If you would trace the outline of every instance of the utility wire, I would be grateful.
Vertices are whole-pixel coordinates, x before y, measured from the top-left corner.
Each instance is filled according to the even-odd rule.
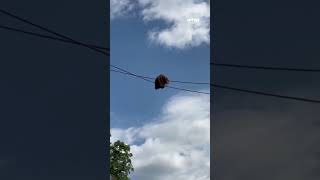
[[[180,88],[172,86],[165,86],[172,89],[174,89],[184,91],[191,92],[195,93],[204,94],[210,95],[210,93],[199,91],[192,90],[188,89]]]
[[[110,71],[124,74],[131,75],[132,75],[132,73],[124,72],[126,71],[117,70],[113,70],[111,69]],[[151,79],[154,80],[154,78],[143,76],[134,74],[136,75],[133,76],[146,79],[151,80]]]
[[[202,82],[198,82],[184,81],[170,80],[170,82],[180,83],[184,84],[188,84],[203,85],[210,85],[210,83]],[[113,65],[110,65],[110,66],[120,70],[129,74],[130,74],[132,73],[126,70],[123,70],[123,69]],[[154,80],[154,78],[153,77],[149,77],[135,74],[135,76],[139,76],[139,77],[147,79],[151,79]]]
[[[34,23],[30,21],[15,15],[8,12],[2,9],[0,9],[0,12],[9,16],[13,18],[28,24],[33,26],[50,33],[70,41],[76,44],[82,45],[95,51],[103,54],[109,56],[109,53],[107,53],[98,49],[87,44],[82,43],[75,40],[67,36],[56,32],[45,27],[35,24]],[[122,68],[112,65],[110,65],[110,66],[125,72],[129,74],[130,75],[135,76],[149,82],[153,82],[147,79],[140,76],[138,76]],[[188,91],[194,92],[196,91],[188,90],[184,89],[175,87],[168,87],[171,88]],[[199,93],[203,93],[205,92],[201,92]],[[204,94],[209,94],[207,93],[206,93]]]
[[[78,44],[103,54],[109,57],[109,53],[103,51],[87,44],[86,44],[76,41],[69,37],[56,32],[51,30],[47,28],[33,23],[27,20],[12,14],[4,10],[0,9],[0,12],[18,20],[19,20],[33,26],[45,31],[53,34],[59,37],[63,38],[72,42],[75,44]],[[248,93],[274,97],[303,101],[316,103],[320,103],[320,101],[319,100],[315,100],[296,97],[286,96],[262,92],[243,89],[224,86],[216,84],[211,84],[209,85],[218,88],[231,90]],[[298,71],[320,72],[320,70],[310,69],[302,69],[286,68],[264,67],[253,66],[235,65],[228,64],[210,63],[217,66],[237,67],[244,68],[264,69],[277,70]],[[142,77],[138,75],[132,73],[122,68],[113,65],[109,65],[121,71],[122,71],[123,74],[126,74],[134,76],[142,79],[149,82],[153,82],[145,77]],[[170,88],[181,90],[206,94],[211,94],[209,93],[201,92],[168,86]],[[208,83],[199,83],[180,81],[174,81],[177,82],[183,83],[202,84],[210,84]],[[110,70],[113,71],[115,70]]]
[[[14,31],[36,36],[67,42],[84,46],[100,53],[102,53],[106,55],[109,55],[109,50],[108,48],[101,47],[94,45],[87,44],[76,41],[71,38],[64,35],[58,33],[47,28],[33,23],[25,19],[12,14],[4,10],[0,9],[0,12],[9,16],[16,19],[38,28],[45,31],[53,34],[68,40],[59,39],[61,38],[56,38],[40,34],[38,34],[17,29],[5,26],[0,26],[0,28]],[[233,64],[221,63],[217,63],[213,62],[209,64],[211,64],[215,66],[220,66],[224,67],[237,68],[256,69],[267,70],[273,70],[290,71],[311,72],[320,72],[320,69],[309,69],[297,68],[277,67],[256,66],[246,65]],[[187,82],[183,82],[175,81],[180,83],[201,84],[209,84],[207,83],[201,83]],[[104,52],[99,49],[103,49],[108,51],[108,52]]]
[[[252,69],[269,70],[287,71],[291,71],[306,72],[320,72],[320,69],[310,69],[296,68],[278,67],[272,67],[260,66],[242,65],[234,64],[218,63],[212,62],[214,63],[209,63],[215,66],[219,66],[233,68],[241,68]]]
[[[65,35],[58,33],[43,26],[37,25],[30,21],[15,15],[8,12],[2,9],[0,9],[0,12],[6,15],[23,22],[47,32],[53,34],[57,36],[73,42],[75,43],[83,46],[93,50],[95,51],[103,54],[109,56],[109,53],[96,48],[92,47],[91,46],[77,41]]]
[[[18,32],[25,34],[26,34],[42,38],[54,40],[63,42],[68,43],[80,45],[79,43],[76,43],[72,41],[63,39],[61,38],[54,37],[42,34],[32,32],[19,29],[7,26],[1,25],[0,24],[0,29],[9,30],[9,31]],[[99,46],[90,44],[86,44],[89,46],[109,52],[109,48]]]
[[[183,81],[171,80],[170,82],[180,83],[184,84],[188,84],[203,85],[210,85],[210,83],[201,82],[197,82]]]
[[[45,38],[61,41],[75,44],[79,45],[84,46],[98,52],[109,55],[109,50],[109,48],[102,47],[94,45],[87,44],[79,42],[76,41],[64,35],[55,32],[47,28],[33,23],[27,20],[12,14],[4,10],[0,9],[0,13],[1,12],[11,17],[21,21],[38,28],[63,38],[65,39],[57,38],[41,34],[25,31],[18,29],[6,26],[0,25],[0,28],[4,29],[23,33],[40,37]],[[213,62],[209,64],[211,64],[215,66],[219,66],[233,68],[241,68],[252,69],[269,70],[290,71],[311,72],[320,72],[320,69],[309,69],[297,68],[277,67],[257,66],[245,65],[233,64],[221,63],[217,63]],[[180,83],[201,84],[209,84],[207,83],[201,83],[187,82],[183,82],[175,81]],[[107,50],[108,52],[102,52],[96,49],[100,49]]]
[[[280,98],[287,99],[295,100],[300,101],[315,103],[320,103],[320,100],[316,100],[303,98],[297,97],[287,96],[275,94],[262,92],[250,90],[237,88],[227,86],[216,84],[211,84],[211,86],[222,89],[232,90],[235,91],[247,93],[261,95],[267,96]]]
[[[195,93],[204,94],[211,94],[209,93],[204,92],[200,91],[197,91],[188,89],[180,88],[172,86],[170,86],[166,85],[167,88],[169,88],[178,90],[191,92]],[[110,70],[111,72],[115,72],[127,75],[131,75],[133,74],[117,70]],[[149,78],[151,77],[147,77],[138,75],[134,75],[135,77],[142,78]],[[149,83],[150,81],[153,85],[154,83],[154,82],[149,80]],[[152,79],[154,79],[153,77]]]
[[[125,74],[133,76],[144,80],[148,82],[151,82],[153,85],[153,81],[150,80],[151,78],[138,75],[137,75],[126,70],[122,68],[112,65],[109,65],[112,67],[118,69],[118,71],[116,70],[109,70],[112,71]]]
[[[39,25],[35,24],[32,22],[20,17],[10,13],[4,10],[0,9],[0,12],[9,16],[13,18],[28,24],[33,26],[50,33],[55,35],[59,37],[61,37],[74,43],[84,46],[93,50],[100,53],[105,54],[103,55],[109,56],[109,53],[107,53],[89,45],[79,42],[65,35],[63,35],[47,28]],[[133,76],[135,76],[149,82],[153,82],[147,79],[136,75],[126,70],[116,66],[112,65],[110,65],[110,66],[125,72]],[[171,87],[169,88],[173,88],[182,90],[181,88]],[[187,91],[191,91],[193,90],[189,90]]]
[[[216,88],[230,90],[247,93],[261,95],[265,96],[281,98],[285,99],[289,99],[299,101],[309,102],[314,103],[320,103],[320,100],[316,100],[304,98],[290,96],[286,96],[277,94],[268,93],[257,91],[250,90],[238,88],[231,87],[218,84],[215,84],[207,83],[211,86]],[[198,93],[211,94],[209,93],[208,93],[196,91],[174,87],[170,86],[172,87],[171,88],[175,89],[189,91]],[[120,73],[124,74],[131,75],[131,74],[125,72],[113,70],[109,70],[111,71]],[[142,76],[142,77],[149,78],[151,77],[148,77]],[[138,78],[139,76],[141,77],[140,75],[136,75]],[[168,87],[170,88],[169,86],[166,87]]]

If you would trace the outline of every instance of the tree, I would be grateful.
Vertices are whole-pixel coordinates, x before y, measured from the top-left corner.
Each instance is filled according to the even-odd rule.
[[[125,143],[118,140],[112,144],[111,142],[110,145],[110,172],[112,179],[113,180],[129,180],[131,179],[127,176],[129,175],[131,171],[134,171],[134,169],[131,162],[132,153],[130,153],[130,146],[125,144]]]

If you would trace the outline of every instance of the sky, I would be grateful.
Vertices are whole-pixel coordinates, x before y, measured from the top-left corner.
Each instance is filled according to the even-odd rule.
[[[122,140],[126,143],[131,145],[131,150],[133,154],[133,165],[135,169],[131,176],[132,180],[158,180],[162,179],[173,180],[210,180],[210,95],[179,91],[167,88],[159,90],[154,90],[154,84],[129,76],[111,72],[110,87],[110,107],[111,141]],[[177,80],[199,82],[210,82],[210,38],[209,34],[210,26],[209,20],[210,16],[210,7],[207,1],[182,0],[170,1],[154,1],[144,0],[134,1],[122,0],[120,1],[111,1],[111,38],[110,42],[111,54],[111,64],[145,76],[154,77],[160,74],[165,74],[170,80]],[[191,85],[171,83],[170,85],[183,88],[206,92],[210,91],[208,85]],[[191,18],[199,18],[199,22],[190,22]]]

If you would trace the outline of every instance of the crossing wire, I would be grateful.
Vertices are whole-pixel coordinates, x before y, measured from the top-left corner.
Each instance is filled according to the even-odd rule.
[[[134,74],[134,75],[131,73],[129,73],[117,70],[112,70],[112,69],[109,71],[123,74],[130,75],[136,77],[145,79],[147,81],[152,83],[153,85],[154,83],[154,82],[148,79],[154,79],[154,78],[143,76]],[[199,91],[198,91],[187,89],[177,87],[166,85],[167,88],[175,89],[177,90],[190,92],[202,94],[210,94],[210,93]]]
[[[217,88],[231,90],[241,92],[246,92],[246,93],[262,95],[266,96],[282,98],[294,100],[301,101],[316,103],[320,103],[320,100],[316,100],[308,99],[304,98],[287,96],[268,93],[262,92],[243,89],[226,86],[221,85],[217,84],[203,83],[190,82],[182,81],[171,81],[174,82],[184,83],[197,84],[209,84],[209,85]],[[0,9],[0,12],[18,20],[26,23],[33,26],[50,33],[76,44],[86,47],[109,57],[109,53],[101,50],[89,45],[75,40],[65,35],[61,34],[42,26],[32,23],[32,22],[20,17],[10,13],[4,10]],[[271,69],[278,70],[282,69],[283,70],[291,70],[298,71],[296,70],[309,71],[313,71],[318,72],[318,70],[297,69],[283,68],[262,67],[250,66],[246,66],[236,65],[232,66],[227,64],[222,64],[212,63],[210,64],[221,66],[237,67],[250,68]],[[146,81],[151,82],[153,82],[151,80],[146,78],[147,77],[142,77],[124,69],[113,65],[109,65],[121,71],[126,74],[137,77]],[[185,89],[174,87],[168,87],[179,90],[184,90],[192,92],[207,94],[211,94],[209,93],[201,92]]]
[[[207,83],[211,86],[216,88],[229,90],[236,91],[240,92],[253,94],[266,96],[280,98],[284,99],[288,99],[292,100],[301,101],[313,103],[320,103],[320,100],[316,100],[304,98],[298,97],[288,96],[276,94],[263,92],[250,90],[240,88],[236,88],[228,86],[212,83]],[[111,71],[120,73],[124,74],[131,75],[131,74],[124,72],[113,70],[109,70]],[[151,78],[152,77],[148,77],[134,74],[137,77]],[[201,94],[202,93],[209,94],[211,93],[200,92]],[[190,90],[197,93],[200,91],[196,91]],[[175,88],[177,87],[172,87]],[[169,87],[168,85],[167,87]]]
[[[30,25],[40,29],[44,31],[52,34],[70,41],[80,45],[88,48],[92,50],[103,54],[109,56],[109,53],[96,48],[81,42],[75,40],[67,36],[56,32],[57,31],[50,30],[50,29],[40,25],[34,23],[24,18],[22,18],[18,16],[8,12],[8,11],[1,9],[0,8],[0,12],[10,17],[23,22]]]
[[[213,62],[209,64],[211,64],[215,66],[227,67],[232,68],[240,68],[251,69],[268,70],[286,71],[306,72],[320,72],[320,69],[309,69],[297,68],[279,67],[274,67],[260,66],[242,65],[236,64],[218,63]]]
[[[68,43],[80,45],[81,44],[72,41],[63,39],[64,38],[59,38],[46,35],[23,30],[11,27],[2,25],[0,25],[0,29],[9,30],[9,31],[18,32],[25,34],[34,36],[42,38],[54,40],[63,42]],[[90,44],[86,44],[89,46],[94,47],[98,49],[104,50],[108,52],[109,52],[109,48],[99,46]]]

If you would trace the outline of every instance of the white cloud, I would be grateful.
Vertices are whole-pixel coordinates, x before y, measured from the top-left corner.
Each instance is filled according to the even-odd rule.
[[[133,163],[135,170],[133,173],[134,179],[145,180],[209,180],[210,178],[210,104],[209,95],[189,95],[181,94],[171,98],[163,108],[162,112],[153,122],[137,128],[132,127],[127,129],[111,129],[113,139],[110,140],[114,142],[117,138],[131,145],[133,155]],[[134,143],[143,140],[140,144]]]
[[[167,27],[160,29],[156,29],[160,27],[154,27],[155,29],[149,31],[148,36],[151,41],[168,47],[181,49],[198,46],[202,44],[209,44],[210,40],[210,2],[207,0],[136,0],[132,1],[126,0],[111,0],[111,18],[125,14],[132,10],[135,4],[139,4],[143,20],[147,22],[157,20],[165,23]],[[190,21],[191,18],[194,21]]]
[[[133,128],[129,128],[125,130],[117,128],[113,128],[112,130],[111,128],[111,137],[110,141],[113,142],[117,141],[115,140],[120,140],[126,142],[128,144],[130,144],[134,142],[134,137],[136,136],[139,129]]]
[[[131,0],[131,3],[130,0],[111,0],[110,3],[110,13],[111,19],[113,19],[117,17],[121,17],[128,14],[134,7],[134,5]]]
[[[157,20],[161,20],[165,22],[168,27],[160,30],[153,30],[149,32],[149,38],[153,41],[158,42],[158,43],[169,47],[173,47],[181,49],[188,47],[198,46],[204,43],[209,45],[210,39],[210,5],[208,1],[190,0],[139,0],[140,5],[143,7],[142,14],[145,21]],[[195,19],[198,21],[188,21],[191,19]]]

